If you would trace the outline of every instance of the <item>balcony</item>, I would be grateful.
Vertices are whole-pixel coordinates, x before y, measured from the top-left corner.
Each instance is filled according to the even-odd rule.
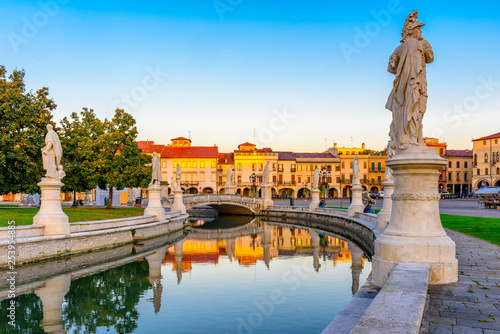
[[[290,168],[290,172],[296,172],[296,168]]]
[[[278,181],[278,185],[295,185],[298,183],[295,181]]]

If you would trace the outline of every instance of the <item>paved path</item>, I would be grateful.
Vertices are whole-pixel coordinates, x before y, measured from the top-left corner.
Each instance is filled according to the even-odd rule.
[[[500,247],[478,239],[456,232],[447,230],[448,235],[455,241],[459,269],[459,281],[453,284],[429,286],[429,293],[420,334],[434,334],[438,333],[455,334],[468,333],[472,334],[481,333],[487,334],[500,333]]]

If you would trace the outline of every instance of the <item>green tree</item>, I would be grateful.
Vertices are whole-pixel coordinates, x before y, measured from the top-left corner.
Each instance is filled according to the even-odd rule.
[[[34,93],[26,90],[24,79],[25,74],[24,70],[15,70],[6,79],[6,68],[0,64],[0,194],[15,193],[21,192],[32,193],[39,191],[37,184],[43,175],[41,148],[45,145],[44,138],[46,131],[46,124],[51,123],[52,117],[51,113],[57,106],[49,96],[48,88],[44,87]]]
[[[150,168],[143,166],[151,161],[151,157],[143,153],[139,148],[136,141],[137,133],[136,122],[134,118],[122,109],[116,109],[113,119],[108,122],[107,118],[104,122],[105,133],[99,137],[98,149],[99,147],[99,156],[97,164],[98,184],[101,189],[109,188],[109,199],[107,209],[112,207],[113,186],[118,190],[128,187],[147,187],[151,177]]]
[[[84,108],[80,113],[81,119],[77,113],[73,112],[70,116],[71,120],[65,117],[61,122],[62,130],[60,135],[64,156],[65,164],[64,164],[66,175],[63,181],[65,185],[62,190],[65,191],[77,191],[79,192],[94,189],[98,183],[97,166],[99,155],[99,139],[104,133],[104,123],[97,118],[93,109]]]

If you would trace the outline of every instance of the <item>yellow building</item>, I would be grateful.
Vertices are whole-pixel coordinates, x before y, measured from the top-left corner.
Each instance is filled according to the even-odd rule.
[[[447,149],[447,156],[448,161],[447,172],[447,191],[451,193],[468,195],[471,191],[471,185],[473,170],[473,151],[467,149],[465,150],[453,150]]]
[[[472,140],[473,144],[473,165],[472,188],[474,191],[484,186],[500,186],[500,132],[492,135]]]

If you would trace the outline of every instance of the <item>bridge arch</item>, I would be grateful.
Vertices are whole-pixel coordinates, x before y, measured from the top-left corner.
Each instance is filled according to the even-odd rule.
[[[262,198],[225,194],[203,194],[199,195],[183,196],[183,202],[187,210],[188,209],[200,206],[210,206],[220,213],[239,215],[260,215],[263,208],[263,200]]]

